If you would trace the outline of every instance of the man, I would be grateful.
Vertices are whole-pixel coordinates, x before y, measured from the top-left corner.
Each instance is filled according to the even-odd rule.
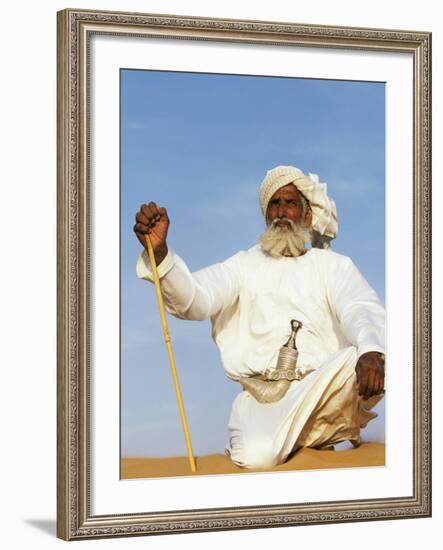
[[[211,319],[213,337],[220,351],[223,365],[228,376],[242,384],[244,389],[234,401],[229,422],[229,440],[226,450],[235,464],[247,468],[269,468],[284,461],[300,447],[324,449],[347,439],[357,446],[360,441],[360,428],[377,415],[369,410],[381,399],[384,391],[384,311],[376,295],[349,258],[333,252],[329,243],[337,234],[338,226],[335,203],[327,196],[326,184],[320,183],[317,177],[290,166],[278,166],[267,173],[260,187],[259,200],[267,227],[258,244],[247,251],[242,251],[225,261],[191,274],[183,260],[168,249],[166,240],[169,224],[166,210],[152,202],[142,206],[136,217],[135,233],[145,248],[145,234],[149,235],[155,254],[164,299],[169,312],[179,318],[194,320]],[[137,261],[137,275],[152,281],[148,256],[145,250]],[[281,349],[289,338],[293,343],[288,347]],[[313,246],[308,249],[304,246],[310,239]],[[288,353],[292,362],[285,363]]]

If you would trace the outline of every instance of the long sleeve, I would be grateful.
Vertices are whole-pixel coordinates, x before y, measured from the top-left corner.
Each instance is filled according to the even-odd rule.
[[[349,258],[346,258],[342,261],[337,263],[333,272],[329,272],[328,291],[331,308],[335,313],[344,334],[351,343],[357,347],[358,356],[369,351],[385,352],[385,311],[376,294]]]
[[[194,320],[203,320],[209,318],[234,302],[237,298],[239,290],[241,275],[239,259],[241,252],[222,263],[218,263],[194,273],[190,272],[184,261],[176,254],[170,251],[158,267],[162,294],[168,311],[175,316],[183,319]],[[153,280],[148,256],[144,251],[138,259],[136,269],[138,277],[151,281]]]

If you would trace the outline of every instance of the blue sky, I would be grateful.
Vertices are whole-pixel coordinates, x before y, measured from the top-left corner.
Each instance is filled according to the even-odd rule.
[[[121,77],[121,298],[122,456],[155,456],[184,455],[186,451],[153,287],[135,276],[135,262],[141,248],[132,231],[134,216],[142,203],[152,200],[167,208],[171,222],[168,241],[170,247],[183,257],[192,271],[222,260],[239,251],[254,246],[264,226],[258,203],[258,188],[267,170],[279,164],[292,164],[307,172],[317,173],[337,205],[339,220],[339,235],[333,243],[334,250],[351,257],[384,302],[385,288],[385,88],[383,83],[129,70],[122,70]],[[231,403],[241,387],[224,375],[217,349],[211,339],[209,322],[179,321],[169,316],[168,320],[195,454],[223,452]],[[371,427],[371,435],[379,439],[384,437],[383,421]]]

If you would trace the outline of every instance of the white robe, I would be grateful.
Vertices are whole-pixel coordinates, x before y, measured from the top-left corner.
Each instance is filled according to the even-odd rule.
[[[291,452],[302,446],[319,447],[347,439],[358,440],[360,427],[376,415],[367,411],[379,398],[362,403],[355,388],[355,365],[359,356],[368,351],[384,352],[384,310],[376,295],[349,258],[328,250],[311,249],[298,258],[272,258],[257,245],[249,250],[240,252],[225,261],[191,274],[183,260],[171,250],[159,266],[162,292],[167,310],[176,317],[193,320],[211,319],[213,337],[220,351],[223,366],[228,376],[234,380],[259,373],[275,366],[280,346],[290,337],[290,319],[297,319],[304,324],[297,334],[298,366],[316,370],[302,380],[293,382],[284,398],[273,404],[260,404],[246,391],[241,392],[234,401],[229,422],[229,440],[227,451],[235,463],[245,467],[269,467],[286,460]],[[145,252],[137,260],[137,273],[139,277],[152,281],[148,256]]]

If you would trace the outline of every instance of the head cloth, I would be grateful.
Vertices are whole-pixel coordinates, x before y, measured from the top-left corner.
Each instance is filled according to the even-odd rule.
[[[328,248],[331,240],[335,238],[338,232],[338,220],[335,202],[327,196],[327,183],[320,183],[318,175],[309,173],[306,175],[298,168],[291,166],[278,166],[268,171],[261,185],[259,193],[259,199],[262,212],[265,217],[268,205],[271,198],[277,190],[291,183],[302,193],[309,202],[312,212],[312,246],[320,248]]]

